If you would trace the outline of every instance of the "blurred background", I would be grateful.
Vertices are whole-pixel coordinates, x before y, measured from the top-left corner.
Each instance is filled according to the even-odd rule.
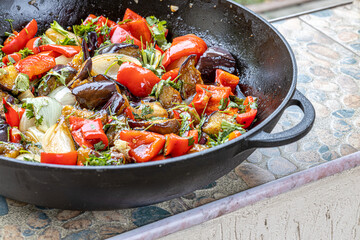
[[[287,16],[296,15],[313,11],[320,10],[320,9],[345,4],[352,2],[352,0],[234,0],[234,1],[244,5],[254,11],[258,13],[268,20],[273,20],[280,19]]]

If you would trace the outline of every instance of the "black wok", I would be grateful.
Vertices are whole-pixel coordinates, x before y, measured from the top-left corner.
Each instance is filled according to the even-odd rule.
[[[143,16],[153,15],[166,20],[170,29],[170,38],[188,33],[194,33],[205,39],[209,46],[220,45],[226,48],[233,54],[237,61],[241,79],[240,85],[245,94],[259,97],[259,111],[256,124],[250,131],[235,140],[209,150],[162,161],[111,167],[89,167],[63,166],[25,162],[3,157],[0,158],[0,194],[10,198],[38,205],[66,209],[79,209],[86,210],[136,207],[155,203],[183,195],[208,184],[232,170],[243,161],[258,147],[274,147],[290,143],[304,137],[312,126],[316,114],[311,104],[296,88],[297,69],[294,56],[289,46],[284,39],[269,23],[243,7],[229,1],[201,0],[186,1],[180,0],[151,0],[141,1],[137,4],[132,0],[121,1],[95,0],[66,0],[62,1],[52,0],[25,1],[2,0],[0,4],[0,32],[9,31],[9,27],[3,21],[8,18],[14,19],[14,28],[18,29],[34,17],[40,25],[39,32],[44,32],[52,21],[56,20],[63,26],[77,24],[89,14],[103,15],[115,20],[122,17],[127,6]],[[284,110],[291,105],[297,105],[304,111],[304,117],[298,125],[289,130],[274,134],[269,134],[278,121]],[[169,8],[169,4],[179,6],[179,11],[172,13]]]

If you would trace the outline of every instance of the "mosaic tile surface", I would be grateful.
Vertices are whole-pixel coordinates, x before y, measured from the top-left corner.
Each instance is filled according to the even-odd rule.
[[[286,38],[294,50],[299,68],[298,89],[308,97],[315,107],[317,115],[313,130],[302,140],[279,148],[259,149],[252,154],[246,161],[231,172],[213,183],[185,196],[158,204],[139,208],[110,211],[72,211],[44,208],[0,197],[0,239],[104,239],[207,203],[273,180],[352,153],[360,149],[360,92],[360,74],[359,61],[360,49],[350,47],[359,43],[359,18],[349,18],[355,10],[349,5],[275,23],[275,25]],[[302,112],[296,107],[289,107],[273,131],[282,131],[290,128],[296,124],[302,116]],[[344,28],[335,23],[344,23]]]

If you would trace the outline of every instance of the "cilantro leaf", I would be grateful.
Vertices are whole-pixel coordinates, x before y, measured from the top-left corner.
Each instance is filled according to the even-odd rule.
[[[96,151],[103,150],[105,147],[105,143],[104,145],[103,141],[99,141],[98,143],[94,144],[94,147]]]

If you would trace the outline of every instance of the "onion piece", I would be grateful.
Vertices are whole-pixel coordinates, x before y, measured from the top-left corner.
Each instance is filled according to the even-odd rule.
[[[38,125],[38,129],[44,132],[46,132],[49,128],[55,124],[61,115],[62,110],[62,106],[58,101],[53,98],[45,96],[44,97],[30,98],[24,99],[26,106],[26,108],[30,110],[31,108],[32,115],[33,115],[35,119],[35,123]]]
[[[98,55],[92,58],[92,69],[95,74],[93,75],[103,74],[115,79],[117,78],[117,74],[120,66],[117,63],[117,61],[127,62],[131,62],[137,65],[142,66],[142,65],[139,60],[133,57],[126,55],[114,53],[110,53],[108,54],[104,54]]]
[[[41,157],[39,155],[30,153],[25,153],[27,154],[21,154],[15,158],[17,159],[27,161],[39,162],[41,161]]]
[[[30,110],[26,110],[22,116],[20,121],[19,128],[20,131],[23,132],[27,131],[30,127],[34,127],[35,125],[35,118],[28,119],[27,114],[29,111]]]
[[[27,128],[29,129],[25,132],[25,136],[31,141],[35,143],[41,143],[42,140],[44,136],[44,133],[36,128],[34,125],[33,127]]]
[[[49,97],[51,97],[55,99],[63,105],[74,105],[76,102],[76,98],[72,93],[70,89],[65,86],[60,86],[51,92],[48,96]]]
[[[76,150],[72,136],[66,124],[64,119],[63,118],[60,122],[54,125],[47,130],[42,140],[42,148],[45,152],[52,153],[65,153],[69,152],[74,151]]]
[[[19,95],[18,98],[20,101],[23,101],[23,99],[30,98],[34,98],[34,96],[32,92],[28,89],[29,90],[27,90]]]
[[[72,61],[73,57],[68,58],[63,55],[60,56],[56,58],[55,57],[56,65],[61,65],[59,64],[64,65],[65,65]]]

